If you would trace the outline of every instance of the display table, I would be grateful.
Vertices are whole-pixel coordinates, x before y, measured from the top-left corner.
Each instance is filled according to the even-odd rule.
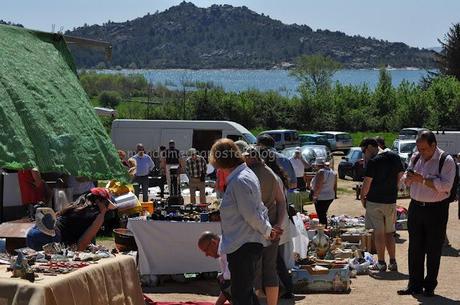
[[[134,259],[129,256],[118,256],[115,258],[111,258],[99,260],[96,264],[85,267],[67,274],[52,276],[47,276],[40,273],[38,279],[33,283],[26,280],[15,278],[11,278],[12,273],[6,271],[7,266],[3,265],[0,266],[0,305],[77,305],[144,305],[143,297],[138,274],[136,268]]]
[[[14,253],[14,249],[24,247],[26,244],[26,237],[29,230],[34,226],[35,222],[28,222],[28,218],[10,222],[5,222],[0,224],[0,238],[6,238],[6,250],[10,253]]]
[[[141,275],[183,274],[188,273],[211,272],[220,270],[218,260],[207,257],[200,251],[197,245],[198,239],[203,231],[210,231],[221,235],[221,227],[220,222],[177,222],[145,220],[141,218],[130,218],[128,222],[127,228],[133,232],[138,247],[139,261],[139,268]]]

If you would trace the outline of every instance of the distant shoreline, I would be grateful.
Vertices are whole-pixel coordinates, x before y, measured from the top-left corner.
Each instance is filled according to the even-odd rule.
[[[118,69],[114,68],[110,69],[81,68],[77,69],[78,72],[89,71],[103,72],[106,71],[148,71],[152,70],[159,71],[179,71],[177,72],[186,71],[290,71],[290,69],[273,69],[251,68],[206,68],[202,69],[180,68],[139,68],[135,69],[125,68]],[[392,71],[436,71],[436,69],[432,69],[412,67],[396,68],[390,67],[385,70]],[[358,68],[360,69],[352,68],[345,68],[337,71],[379,71],[381,68]]]

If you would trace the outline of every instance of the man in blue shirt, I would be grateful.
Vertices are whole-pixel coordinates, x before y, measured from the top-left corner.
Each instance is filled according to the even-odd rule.
[[[144,202],[148,201],[149,174],[154,167],[154,163],[149,155],[145,154],[145,149],[142,143],[138,143],[136,148],[137,154],[132,157],[136,162],[136,170],[132,183],[133,181],[135,191],[135,195],[139,198],[140,190],[140,185],[142,188],[142,192],[143,196],[142,199]]]

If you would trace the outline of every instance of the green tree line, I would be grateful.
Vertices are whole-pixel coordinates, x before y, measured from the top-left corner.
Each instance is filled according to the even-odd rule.
[[[421,126],[433,129],[460,129],[460,82],[452,76],[438,76],[432,79],[428,85],[422,86],[404,81],[397,87],[391,86],[391,75],[382,68],[378,84],[374,90],[365,85],[349,85],[334,83],[319,90],[308,84],[301,85],[297,96],[289,97],[283,96],[274,91],[265,92],[250,90],[238,93],[228,92],[211,84],[194,84],[193,90],[168,90],[164,85],[150,85],[142,76],[134,75],[84,73],[80,75],[81,82],[95,105],[114,106],[118,112],[118,118],[145,119],[231,120],[239,123],[249,129],[272,129],[285,128],[303,130],[340,130],[353,132],[358,131],[397,131],[403,127],[414,127]],[[116,104],[110,104],[110,97],[114,97]],[[108,120],[105,125],[111,125]]]

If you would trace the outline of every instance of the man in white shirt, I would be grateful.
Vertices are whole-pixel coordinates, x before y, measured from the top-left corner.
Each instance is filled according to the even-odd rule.
[[[450,197],[456,173],[456,165],[452,157],[438,148],[435,135],[430,131],[424,131],[417,138],[416,143],[418,151],[412,158],[408,170],[404,176],[406,185],[410,185],[410,192],[411,202],[409,207],[408,216],[409,247],[408,251],[409,265],[409,283],[407,288],[398,291],[399,295],[416,294],[423,294],[429,297],[434,296],[434,291],[437,285],[437,280],[443,244],[446,236],[446,229],[448,218],[449,203],[453,200]],[[425,255],[426,257],[426,276],[424,276],[425,266]]]
[[[301,149],[300,147],[296,147],[294,155],[290,160],[291,163],[295,173],[297,180],[297,188],[301,191],[305,191],[306,189],[306,184],[304,178],[304,173],[306,169],[310,168],[310,164],[306,161],[304,159],[301,153]]]
[[[206,256],[214,258],[219,260],[221,271],[218,276],[217,280],[221,291],[219,296],[216,301],[215,305],[223,305],[227,300],[231,301],[230,286],[230,272],[228,268],[227,255],[220,252],[220,236],[209,231],[204,231],[201,235],[198,241],[198,247]]]

